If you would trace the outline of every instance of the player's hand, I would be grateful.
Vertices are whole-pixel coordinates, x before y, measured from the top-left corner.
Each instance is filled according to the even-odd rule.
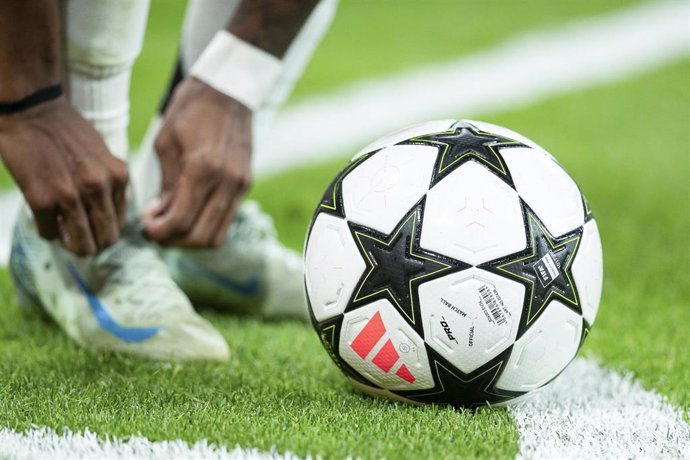
[[[251,181],[251,132],[252,112],[247,107],[194,78],[187,78],[179,85],[165,114],[162,128],[155,142],[155,147],[160,159],[163,180],[161,194],[144,209],[143,218],[147,236],[163,245],[194,247],[219,247],[224,241],[228,228],[233,220],[238,206]]]
[[[59,238],[66,249],[80,256],[92,255],[116,242],[125,219],[126,203],[125,193],[128,180],[127,165],[110,153],[99,134],[63,96],[53,101],[47,102],[22,113],[0,118],[0,155],[23,194],[34,215],[38,231],[42,237],[50,240]]]

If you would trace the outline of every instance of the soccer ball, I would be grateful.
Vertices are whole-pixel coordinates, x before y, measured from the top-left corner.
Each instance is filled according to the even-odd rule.
[[[444,120],[417,125],[380,139],[359,152],[331,182],[313,216],[305,247],[305,281],[312,321],[329,355],[357,387],[371,394],[413,402],[442,403],[462,407],[503,404],[542,387],[564,370],[577,352],[596,318],[602,283],[602,256],[597,224],[577,185],[548,152],[527,138],[505,128],[481,122]]]

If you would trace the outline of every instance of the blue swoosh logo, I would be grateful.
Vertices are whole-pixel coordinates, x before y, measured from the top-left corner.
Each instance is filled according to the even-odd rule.
[[[67,267],[71,275],[86,298],[95,317],[100,327],[121,340],[132,343],[138,343],[143,342],[151,338],[158,333],[161,328],[157,327],[151,328],[147,328],[127,327],[119,325],[115,319],[110,315],[96,295],[92,292],[78,272],[73,266],[69,265]]]
[[[202,265],[192,261],[183,259],[179,261],[184,268],[196,272],[202,276],[228,289],[239,293],[246,296],[254,296],[259,294],[260,285],[258,276],[254,274],[246,281],[242,282],[231,279],[221,274],[207,268]]]

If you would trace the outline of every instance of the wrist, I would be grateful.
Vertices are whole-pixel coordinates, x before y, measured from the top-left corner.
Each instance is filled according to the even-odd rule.
[[[0,100],[0,117],[22,113],[28,111],[33,108],[55,100],[59,98],[63,95],[62,84],[53,84],[34,91],[18,99],[6,101]]]
[[[240,39],[226,31],[222,30],[217,33],[199,58],[191,68],[190,75],[228,97],[240,102],[251,110],[255,110],[262,106],[276,82],[282,70],[282,64],[280,60],[263,50]]]
[[[219,120],[224,119],[224,114],[228,114],[234,117],[238,116],[251,118],[252,113],[251,109],[241,102],[221,92],[204,82],[191,75],[182,81],[177,87],[170,103],[165,112],[166,116],[176,116],[183,111],[190,111],[207,115],[214,114],[214,117]]]
[[[60,77],[59,66],[56,60],[58,58],[49,53],[44,56],[34,56],[33,59],[27,59],[23,61],[9,58],[7,62],[0,62],[0,104],[9,103],[20,100],[42,89],[56,84],[60,82]]]

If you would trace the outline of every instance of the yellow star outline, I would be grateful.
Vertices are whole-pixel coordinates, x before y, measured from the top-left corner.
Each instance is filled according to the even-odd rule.
[[[530,290],[528,310],[528,316],[526,325],[529,325],[533,320],[545,307],[554,295],[579,307],[579,300],[573,287],[572,291],[575,298],[568,298],[551,289],[539,308],[536,312],[532,313],[532,303],[534,295],[534,281],[505,269],[504,267],[529,259],[535,256],[536,250],[536,240],[533,225],[537,225],[542,231],[544,236],[553,251],[576,239],[576,245],[566,261],[562,270],[568,281],[570,286],[574,286],[572,279],[569,273],[570,266],[579,246],[581,235],[577,234],[557,244],[554,244],[549,233],[537,220],[530,211],[528,217],[530,225],[530,231],[531,245],[532,249],[530,254],[518,259],[510,261],[496,267],[499,270],[508,274],[524,280],[530,284]]]
[[[592,214],[592,212],[588,201],[584,195],[582,195],[583,200],[584,204],[585,212],[585,216],[588,216]]]
[[[326,336],[325,332],[330,329],[333,329],[333,332],[335,331],[335,325],[332,325],[322,329],[320,332],[320,334],[322,341],[326,342]],[[334,347],[334,333],[333,333],[330,340],[328,343],[332,350]]]
[[[441,388],[439,391],[416,395],[414,396],[418,397],[429,396],[443,393],[446,391],[445,386],[439,372],[439,366],[443,368],[456,379],[466,384],[470,383],[478,379],[488,373],[494,371],[493,375],[491,379],[482,390],[484,393],[508,399],[507,396],[491,392],[489,389],[493,384],[501,370],[504,364],[504,360],[499,361],[489,368],[477,375],[466,380],[460,377],[454,372],[435,359],[434,360],[434,371]]]
[[[468,156],[473,157],[505,176],[508,174],[506,165],[501,157],[495,147],[499,147],[517,144],[521,144],[521,142],[502,136],[487,132],[482,131],[470,126],[461,127],[468,129],[476,135],[482,135],[494,137],[505,140],[502,142],[494,141],[490,144],[483,144],[488,148],[499,164],[500,168],[485,159],[471,150],[468,150],[459,156],[452,162],[444,167],[445,157],[451,144],[445,142],[426,139],[425,138],[433,136],[454,135],[457,128],[453,128],[447,131],[430,134],[410,139],[411,142],[421,142],[434,144],[442,149],[437,174],[439,174],[456,164]]]
[[[398,227],[395,231],[388,239],[388,241],[384,241],[369,235],[356,231],[354,233],[361,252],[364,254],[369,268],[367,273],[360,283],[353,300],[358,301],[366,299],[381,293],[386,292],[388,297],[395,305],[410,321],[414,326],[415,322],[413,286],[413,282],[436,274],[448,269],[452,268],[452,265],[413,252],[413,248],[417,229],[416,223],[417,215],[417,209],[414,210]],[[385,288],[362,297],[359,296],[362,288],[371,274],[375,271],[376,265],[366,250],[361,241],[362,237],[370,239],[389,247],[394,242],[401,231],[410,220],[413,218],[410,248],[409,247],[408,254],[413,257],[426,260],[442,266],[442,267],[432,272],[424,273],[419,276],[409,279],[408,284],[410,298],[411,318],[399,303],[389,288]]]

